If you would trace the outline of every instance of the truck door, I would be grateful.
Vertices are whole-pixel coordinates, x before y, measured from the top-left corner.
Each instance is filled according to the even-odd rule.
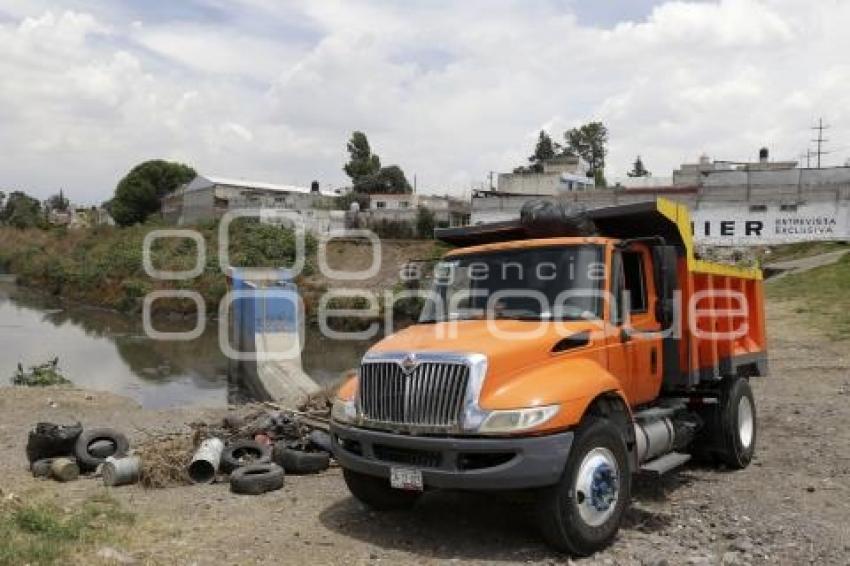
[[[655,301],[656,297],[652,265],[652,257],[648,248],[641,245],[632,247],[621,252],[622,273],[624,290],[623,309],[627,314],[624,323],[624,353],[629,377],[628,384],[628,392],[630,401],[635,404],[645,403],[655,399],[660,391],[662,373],[661,362],[661,340],[657,333],[660,329],[660,325],[656,319]]]

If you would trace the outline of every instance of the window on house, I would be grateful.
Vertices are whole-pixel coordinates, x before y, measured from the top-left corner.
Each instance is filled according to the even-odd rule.
[[[399,203],[399,207],[402,208],[408,208],[409,206],[409,202],[407,201],[400,201]]]
[[[784,204],[780,205],[780,211],[785,212],[796,212],[798,207],[797,208],[797,204]]]
[[[381,209],[386,208],[386,202],[384,201],[376,201],[376,208]]]
[[[624,275],[624,286],[630,300],[630,313],[642,313],[647,311],[647,294],[644,265],[643,264],[643,255],[638,252],[623,252],[622,259]]]
[[[766,212],[767,210],[767,206],[762,204],[758,204],[760,205],[750,205],[749,210],[751,212]]]

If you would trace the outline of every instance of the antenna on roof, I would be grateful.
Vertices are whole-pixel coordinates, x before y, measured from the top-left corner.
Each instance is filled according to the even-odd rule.
[[[821,156],[830,153],[830,152],[822,150],[822,145],[830,140],[823,138],[823,131],[831,126],[823,124],[823,119],[819,117],[818,125],[811,128],[813,130],[817,130],[818,132],[817,138],[812,141],[817,143],[817,148],[816,152],[817,160],[817,168],[820,169],[821,167]]]

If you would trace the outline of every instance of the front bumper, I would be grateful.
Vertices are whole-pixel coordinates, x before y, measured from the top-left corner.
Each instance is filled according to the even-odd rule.
[[[344,468],[370,475],[389,478],[391,467],[405,467],[421,469],[425,487],[472,490],[520,489],[547,486],[558,482],[564,469],[574,435],[569,431],[545,436],[517,438],[481,438],[411,436],[376,431],[332,423],[331,428],[334,456]]]

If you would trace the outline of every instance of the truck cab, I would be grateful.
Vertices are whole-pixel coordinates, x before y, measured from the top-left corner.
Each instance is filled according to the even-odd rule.
[[[589,555],[613,541],[629,501],[633,473],[662,474],[686,462],[693,454],[718,459],[737,469],[749,465],[756,445],[755,405],[748,378],[766,373],[761,272],[702,262],[694,257],[686,208],[661,198],[657,202],[587,212],[594,234],[574,234],[567,223],[522,221],[447,230],[437,235],[457,246],[438,262],[419,322],[378,342],[363,358],[357,377],[342,385],[332,411],[331,430],[335,454],[352,494],[375,509],[410,507],[427,489],[502,490],[534,490],[542,536],[556,548],[577,555]]]

